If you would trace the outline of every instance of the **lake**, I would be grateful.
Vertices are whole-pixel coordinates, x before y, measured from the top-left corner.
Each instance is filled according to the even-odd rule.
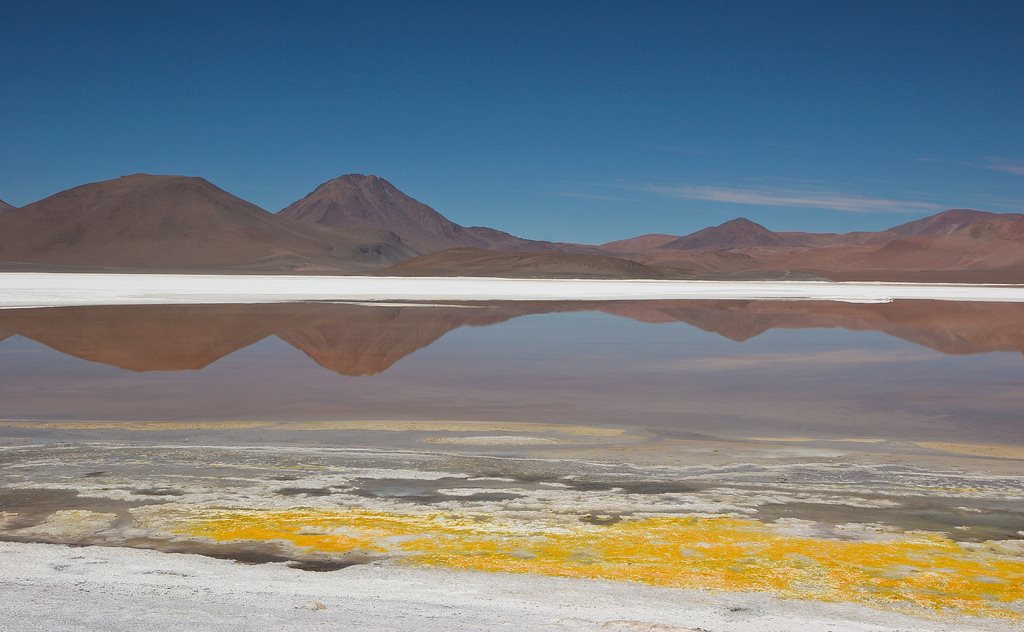
[[[1024,304],[927,301],[857,304],[832,301],[692,301],[416,304],[303,303],[259,305],[94,306],[0,311],[0,538],[10,541],[85,544],[197,553],[252,563],[284,563],[300,571],[328,571],[380,563],[623,581],[684,589],[714,587],[917,612],[936,608],[996,622],[1018,617],[1024,574],[1021,543],[1024,515]]]

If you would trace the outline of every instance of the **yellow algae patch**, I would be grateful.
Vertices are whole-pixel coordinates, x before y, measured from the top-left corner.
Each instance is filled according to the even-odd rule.
[[[974,444],[943,442],[913,442],[915,446],[927,449],[979,457],[1013,459],[1024,459],[1024,446],[1014,445]]]
[[[770,592],[781,596],[988,616],[1021,617],[1019,606],[1024,604],[1024,560],[994,543],[964,545],[935,534],[911,531],[883,541],[850,541],[787,534],[757,520],[726,518],[647,518],[605,525],[540,520],[525,522],[490,516],[473,516],[454,513],[406,514],[357,510],[331,511],[301,509],[284,511],[220,511],[187,520],[178,533],[221,541],[282,541],[315,552],[339,554],[365,552],[394,555],[408,563],[453,568],[627,581],[679,588]]]

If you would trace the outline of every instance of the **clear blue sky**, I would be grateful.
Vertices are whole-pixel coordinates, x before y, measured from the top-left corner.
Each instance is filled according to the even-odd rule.
[[[74,185],[136,172],[199,175],[270,210],[278,210],[329,178],[350,172],[378,174],[462,224],[489,225],[531,237],[598,242],[649,232],[683,233],[742,215],[777,229],[844,230],[882,228],[953,206],[1012,212],[1024,206],[1024,2],[920,2],[560,2],[20,2],[0,0],[0,197],[19,206]]]

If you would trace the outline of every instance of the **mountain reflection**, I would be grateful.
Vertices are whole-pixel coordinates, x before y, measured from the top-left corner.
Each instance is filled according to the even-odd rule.
[[[681,322],[741,342],[773,329],[837,328],[885,333],[947,354],[971,354],[993,352],[1024,352],[1024,305],[1010,304],[909,301],[884,304],[854,304],[825,302],[707,301],[649,301],[600,303],[500,303],[480,305],[414,306],[376,306],[312,303],[246,305],[101,306],[0,311],[0,342],[17,334],[74,357],[134,371],[164,371],[197,370],[269,336],[276,336],[307,355],[322,367],[346,376],[376,375],[461,326],[490,326],[524,315],[560,312],[597,311],[650,324]]]

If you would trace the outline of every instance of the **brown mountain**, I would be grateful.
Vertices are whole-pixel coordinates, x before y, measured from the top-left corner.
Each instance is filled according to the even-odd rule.
[[[955,209],[881,231],[873,240],[865,240],[859,245],[795,252],[785,257],[762,261],[762,267],[813,270],[825,277],[837,280],[870,280],[891,281],[1024,283],[1024,215],[991,213],[966,209]]]
[[[395,236],[385,231],[353,229],[344,231],[301,223],[278,217],[224,191],[201,178],[139,174],[77,187],[0,215],[0,262],[157,270],[204,270],[353,272],[382,267],[412,254]]]
[[[5,200],[0,200],[0,215],[7,211],[15,209],[16,207],[4,201]]]
[[[540,251],[599,252],[596,247],[524,239],[495,229],[483,227],[465,227],[451,221],[432,208],[403,193],[385,179],[372,175],[348,174],[323,183],[305,197],[282,210],[279,216],[306,223],[350,229],[383,229],[397,234],[405,244],[420,253],[428,253],[458,247],[511,251]]]
[[[917,281],[928,282],[1024,282],[1024,215],[991,213],[966,209],[955,209],[881,231],[828,234],[771,231],[760,225],[742,218],[671,240],[662,235],[651,235],[605,244],[606,251],[650,266],[687,268],[709,277],[754,278],[760,277],[823,278],[838,280]],[[705,255],[704,260],[695,257],[695,252]]]
[[[407,260],[383,270],[379,274],[389,276],[465,276],[521,278],[678,278],[683,274],[677,270],[663,270],[632,261],[608,256],[554,252],[501,252],[468,248],[456,248],[424,255]]]
[[[967,237],[975,239],[987,239],[1020,240],[1024,239],[1024,214],[1008,213],[1003,214],[966,209],[952,209],[918,220],[906,223],[889,229],[885,232],[901,238],[926,237]]]
[[[783,246],[788,245],[787,240],[782,235],[773,232],[761,225],[744,218],[738,218],[724,223],[718,226],[706,228],[663,244],[659,248],[670,250],[721,250],[743,248],[757,246]]]
[[[759,260],[742,250],[683,250],[654,249],[647,252],[633,255],[625,255],[638,262],[655,268],[680,270],[698,278],[714,279],[727,278],[748,279],[780,276],[770,271],[762,272],[757,270],[760,265]]]
[[[346,175],[326,183],[279,214],[273,215],[198,178],[140,174],[76,187],[18,209],[0,203],[0,269],[259,272],[362,273],[389,268],[388,274],[612,278],[818,278],[852,280],[1024,283],[1024,215],[955,209],[881,231],[838,234],[775,232],[743,217],[684,236],[651,234],[594,247],[523,239],[491,228],[460,226],[376,176]],[[394,266],[420,253],[425,256]]]
[[[639,236],[606,243],[601,245],[600,248],[608,252],[619,253],[642,253],[662,246],[678,239],[678,236],[666,234],[647,234]]]

